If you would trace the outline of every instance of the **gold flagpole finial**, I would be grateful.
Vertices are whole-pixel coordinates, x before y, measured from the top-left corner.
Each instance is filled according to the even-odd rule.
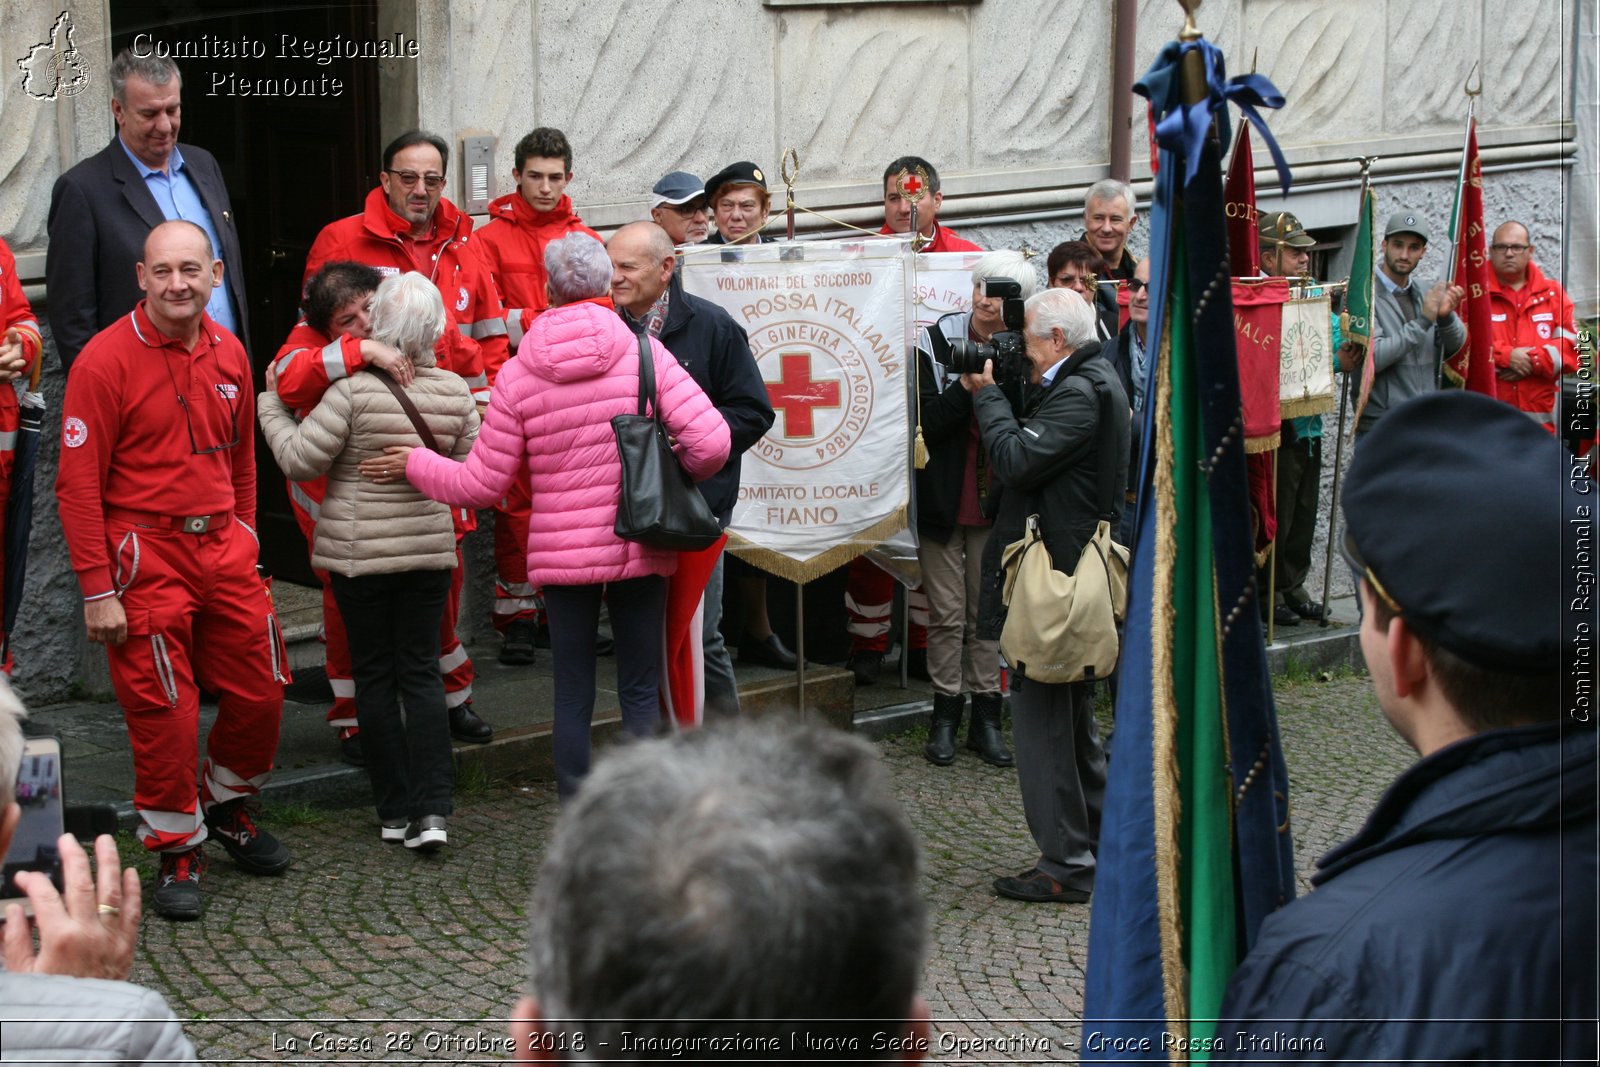
[[[1478,63],[1475,61],[1464,84],[1464,93],[1470,98],[1476,98],[1482,94],[1482,78]],[[1477,82],[1476,89],[1472,85],[1475,77]]]
[[[1195,21],[1195,14],[1202,0],[1179,0],[1180,5],[1184,8],[1186,15],[1185,23],[1179,34],[1179,40],[1187,42],[1198,40],[1203,37]]]

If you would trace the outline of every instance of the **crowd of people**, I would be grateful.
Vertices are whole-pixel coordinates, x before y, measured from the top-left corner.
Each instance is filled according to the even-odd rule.
[[[657,731],[660,633],[675,554],[619,537],[613,528],[621,478],[610,419],[636,410],[646,360],[677,456],[724,527],[737,497],[741,456],[774,424],[773,404],[744,332],[726,312],[682,289],[677,247],[763,241],[771,201],[760,166],[736,161],[704,181],[676,170],[654,184],[649,215],[602,240],[572,209],[573,149],[559,130],[539,127],[517,143],[509,192],[480,226],[443,196],[451,148],[439,135],[413,129],[391,140],[361,212],[325,225],[305,262],[303,310],[255,392],[242,336],[250,310],[228,194],[212,156],[179,140],[182,79],[170,59],[121,53],[111,68],[117,139],[58,180],[50,211],[51,328],[67,375],[57,496],[90,641],[105,645],[133,751],[140,841],[161,858],[151,904],[166,919],[198,919],[208,836],[248,873],[282,875],[294,857],[252,812],[273,765],[289,668],[255,536],[257,411],[322,581],[332,725],[344,758],[367,768],[382,840],[426,852],[448,843],[453,740],[483,744],[495,731],[472,707],[473,666],[457,635],[464,537],[481,507],[495,509],[496,603],[502,663],[524,665],[547,643],[555,663],[554,756],[564,818],[535,902],[531,996],[516,1008],[522,1026],[558,1035],[569,1018],[863,1017],[895,1021],[907,1041],[926,1031],[915,987],[926,932],[915,888],[917,846],[864,747],[847,739],[729,725],[625,751],[590,776],[599,610],[609,609],[624,730],[642,738]],[[1150,265],[1127,248],[1138,219],[1132,188],[1108,179],[1086,191],[1083,235],[1051,251],[1043,275],[1019,252],[989,251],[973,267],[971,307],[921,329],[914,351],[929,462],[916,475],[920,584],[903,648],[934,688],[926,759],[950,766],[964,716],[969,751],[1017,774],[1037,860],[993,882],[1001,897],[1075,905],[1092,899],[1106,763],[1088,682],[1053,685],[1001,670],[1001,552],[1036,515],[1053,560],[1075,561],[1101,520],[1129,542],[1156,339],[1148,336]],[[1489,597],[1446,597],[1400,536],[1375,536],[1403,474],[1411,478],[1464,398],[1436,398],[1439,363],[1465,341],[1459,285],[1412,283],[1429,243],[1428,222],[1402,210],[1384,230],[1370,352],[1336,343],[1340,370],[1371,359],[1374,381],[1358,422],[1345,547],[1361,595],[1361,643],[1386,715],[1439,776],[1482,734],[1485,759],[1577,765],[1542,689],[1494,688],[1446,657],[1494,652],[1488,673],[1544,671],[1557,641],[1532,617],[1510,635]],[[1555,383],[1578,365],[1571,303],[1534,262],[1526,226],[1505,222],[1492,243],[1494,360],[1504,402],[1470,414],[1524,466],[1556,455]],[[1306,590],[1324,431],[1316,418],[1287,421],[1278,479],[1280,547],[1261,610],[1286,626],[1327,616]],[[1240,1020],[1316,1012],[1318,964],[1297,962],[1329,892],[1270,926],[1228,1004]],[[941,179],[928,160],[906,155],[884,169],[884,235],[912,233],[923,251],[983,251],[940,222]],[[858,561],[847,586],[852,674],[871,685],[887,652],[893,578]],[[702,638],[707,720],[739,718],[739,696],[721,625],[725,564],[719,559],[706,591]],[[40,335],[2,245],[0,381],[25,376],[43,355]],[[764,578],[738,572],[742,661],[795,665],[767,618]],[[1288,212],[1259,219],[1262,273],[1303,279],[1315,239]],[[66,913],[122,943],[140,893],[100,847],[99,914]],[[1019,377],[954,363],[952,349],[1019,332]],[[650,952],[681,962],[664,1001],[610,980]],[[1549,822],[1495,826],[1522,870]],[[201,689],[219,698],[203,761],[196,747]],[[1533,474],[1511,466],[1481,483],[1516,498]],[[1388,889],[1410,901],[1440,889],[1397,870]],[[1452,483],[1452,518],[1495,518]],[[1401,1015],[1401,1001],[1355,990],[1363,1011]],[[1015,283],[1022,321],[1010,323],[994,281]],[[1549,1015],[1550,990],[1527,987],[1524,1016]],[[1464,815],[1440,840],[1484,836],[1486,824]],[[63,845],[70,880],[85,893],[87,862]],[[0,390],[0,434],[16,416],[12,389]],[[839,879],[869,856],[882,877]],[[761,971],[784,974],[780,989],[744,984]],[[1568,856],[1593,882],[1593,849]],[[1542,565],[1557,549],[1536,539],[1526,549]],[[813,931],[815,939],[761,938],[776,929]],[[54,892],[34,879],[25,888],[38,905]],[[707,907],[730,932],[708,939]],[[638,847],[591,850],[597,836]],[[1009,703],[1014,753],[1001,728]]]

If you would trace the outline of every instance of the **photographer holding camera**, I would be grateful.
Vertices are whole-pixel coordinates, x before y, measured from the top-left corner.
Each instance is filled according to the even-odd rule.
[[[1043,539],[1057,570],[1073,568],[1101,518],[1098,493],[1103,418],[1114,420],[1106,433],[1116,485],[1125,483],[1129,449],[1129,405],[1117,372],[1100,354],[1094,310],[1076,291],[1048,288],[1025,301],[1021,329],[1022,359],[1014,358],[1015,340],[1001,335],[974,351],[954,346],[963,384],[970,393],[999,497],[994,527],[985,549],[978,621],[979,636],[998,639],[1004,623],[1001,557],[1004,547],[1022,537],[1029,515],[1039,515]],[[1013,674],[1012,716],[1017,768],[1026,819],[1041,854],[1032,869],[994,881],[997,894],[1029,902],[1085,903],[1092,893],[1106,762],[1092,712],[1092,683],[1045,684]],[[1002,388],[1012,377],[1026,378],[1016,408]]]

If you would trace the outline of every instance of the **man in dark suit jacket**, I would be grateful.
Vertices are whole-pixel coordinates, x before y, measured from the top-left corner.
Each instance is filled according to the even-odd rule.
[[[150,229],[168,219],[184,218],[204,228],[225,265],[223,282],[213,293],[207,311],[214,320],[244,341],[247,337],[247,308],[241,251],[232,208],[219,166],[212,154],[191,145],[179,145],[181,76],[170,58],[135,55],[125,48],[111,66],[112,106],[119,133],[109,146],[65,172],[55,183],[48,218],[49,243],[47,256],[48,316],[57,351],[66,370],[91,337],[134,308],[141,296],[134,269]]]

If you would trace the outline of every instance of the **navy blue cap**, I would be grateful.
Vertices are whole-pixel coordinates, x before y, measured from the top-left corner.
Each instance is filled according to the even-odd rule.
[[[1571,459],[1552,435],[1508,404],[1471,392],[1441,391],[1414,398],[1388,411],[1357,446],[1342,494],[1347,551],[1359,568],[1364,564],[1415,632],[1486,668],[1528,673],[1559,669],[1561,644],[1561,550],[1564,515],[1562,488]]]
[[[763,172],[754,162],[742,161],[730,164],[707,180],[705,184],[705,192],[709,203],[714,204],[719,190],[724,185],[754,185],[766,191],[767,186]]]
[[[651,208],[663,205],[681,205],[705,194],[705,187],[698,177],[680,170],[668,173],[656,182],[652,189]]]

